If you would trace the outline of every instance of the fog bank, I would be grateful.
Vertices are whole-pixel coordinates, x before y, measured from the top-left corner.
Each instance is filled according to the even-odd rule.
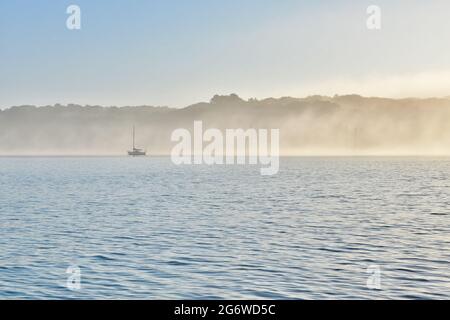
[[[147,149],[149,155],[168,155],[174,143],[169,140],[173,130],[179,128],[192,129],[194,120],[202,120],[204,128],[217,128],[221,129],[250,128],[280,129],[280,149],[282,155],[450,155],[450,98],[408,99],[367,98],[355,95],[327,97],[315,96],[304,98],[272,98],[261,100],[254,99],[244,100],[235,95],[213,97],[210,102],[192,105],[183,109],[145,106],[127,107],[108,107],[69,105],[41,106],[19,106],[0,111],[0,155],[124,155],[131,146],[131,129],[134,124],[137,130],[137,146]]]

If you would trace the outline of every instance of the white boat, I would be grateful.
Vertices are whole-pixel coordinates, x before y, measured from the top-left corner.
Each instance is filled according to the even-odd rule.
[[[142,149],[136,148],[135,143],[135,126],[133,126],[133,146],[132,150],[128,151],[128,155],[131,156],[146,156],[146,151]]]

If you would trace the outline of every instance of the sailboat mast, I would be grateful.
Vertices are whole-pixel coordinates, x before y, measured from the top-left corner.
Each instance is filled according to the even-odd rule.
[[[135,127],[133,124],[133,151],[135,148]]]

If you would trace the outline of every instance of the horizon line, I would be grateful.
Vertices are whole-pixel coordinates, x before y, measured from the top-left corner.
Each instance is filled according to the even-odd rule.
[[[211,103],[211,100],[215,97],[231,97],[235,96],[245,102],[254,102],[252,101],[260,102],[271,99],[281,100],[282,99],[289,98],[301,100],[316,97],[320,97],[332,99],[340,97],[349,97],[354,96],[367,99],[384,99],[401,101],[402,100],[420,100],[441,99],[448,100],[450,99],[450,95],[446,96],[432,96],[422,97],[414,96],[396,97],[368,95],[363,95],[355,93],[330,95],[312,94],[300,97],[285,95],[287,96],[272,96],[261,98],[253,97],[247,98],[243,98],[237,94],[233,93],[228,94],[216,94],[208,101],[198,101],[187,105],[183,107],[174,107],[166,105],[139,104],[121,105],[93,104],[80,104],[75,102],[65,103],[57,102],[53,104],[42,104],[38,105],[34,104],[28,104],[12,105],[4,107],[0,107],[0,112],[14,108],[23,107],[34,107],[38,108],[49,107],[67,107],[71,106],[90,107],[115,108],[140,107],[165,108],[177,110],[184,109],[197,104],[204,103]]]

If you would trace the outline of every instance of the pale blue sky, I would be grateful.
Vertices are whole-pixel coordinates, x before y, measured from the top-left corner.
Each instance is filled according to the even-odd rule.
[[[214,94],[236,93],[244,97],[297,96],[316,94],[354,93],[397,97],[408,96],[450,96],[450,2],[446,0],[349,1],[251,0],[60,0],[8,1],[0,0],[0,108],[23,104],[38,104],[71,103],[113,105],[166,105],[178,107],[209,99]],[[66,7],[71,4],[80,5],[82,12],[82,30],[70,32],[66,27]],[[372,4],[378,4],[382,10],[382,30],[372,31],[366,29],[366,7]]]

